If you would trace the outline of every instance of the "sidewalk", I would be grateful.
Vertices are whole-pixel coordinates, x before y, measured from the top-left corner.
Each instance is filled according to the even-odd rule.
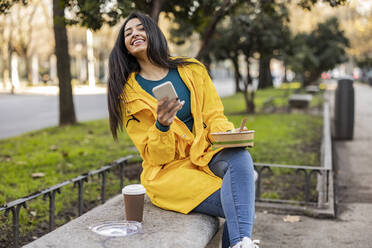
[[[58,85],[43,85],[39,84],[34,86],[28,86],[22,85],[14,90],[14,94],[21,95],[40,95],[51,96],[59,94],[59,89]],[[220,78],[212,79],[220,97],[223,97],[233,95],[235,92],[235,84],[232,79]],[[107,94],[107,86],[101,84],[91,88],[87,85],[78,85],[74,86],[73,91],[73,95],[86,95]],[[11,91],[10,88],[4,89],[0,83],[0,94],[10,94]]]
[[[354,139],[350,141],[339,141],[333,142],[334,150],[334,160],[336,175],[336,187],[337,219],[333,220],[323,220],[300,216],[302,221],[294,223],[283,222],[283,216],[271,214],[257,213],[256,217],[253,238],[261,240],[261,248],[281,247],[312,248],[318,247],[323,248],[342,248],[346,247],[359,248],[367,248],[372,247],[372,151],[372,87],[359,84],[354,84],[355,92],[355,116]],[[335,113],[332,108],[331,113]],[[334,102],[334,95],[332,99]]]

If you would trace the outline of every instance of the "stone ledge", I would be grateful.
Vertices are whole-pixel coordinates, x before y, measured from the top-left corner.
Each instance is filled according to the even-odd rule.
[[[85,248],[111,248],[124,247],[147,248],[153,247],[162,248],[174,247],[181,248],[199,248],[206,247],[209,242],[218,230],[219,222],[217,218],[197,213],[193,213],[186,215],[176,212],[163,210],[153,205],[147,196],[145,197],[144,218],[142,225],[144,234],[139,234],[126,237],[109,237],[101,236],[90,231],[88,227],[97,224],[107,221],[113,221],[124,220],[124,208],[122,195],[118,195],[103,204],[64,225],[29,244],[23,247],[30,248],[41,248],[45,247],[52,248],[70,248],[74,247]]]

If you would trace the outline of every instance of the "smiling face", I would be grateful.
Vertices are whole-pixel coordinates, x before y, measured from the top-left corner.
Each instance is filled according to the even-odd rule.
[[[126,25],[124,29],[124,33],[125,45],[130,54],[131,54],[136,57],[145,56],[146,56],[147,50],[147,36],[144,27],[141,22],[138,18],[134,18],[130,20],[129,20]]]

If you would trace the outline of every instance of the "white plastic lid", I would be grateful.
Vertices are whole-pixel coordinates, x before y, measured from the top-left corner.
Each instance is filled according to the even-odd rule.
[[[104,236],[117,237],[122,237],[131,235],[135,234],[139,234],[143,233],[141,223],[134,221],[109,221],[111,222],[107,222],[93,226],[89,227],[92,231],[96,233]]]
[[[145,194],[146,190],[143,185],[139,184],[132,184],[125,186],[122,190],[122,194],[130,195],[134,195]]]

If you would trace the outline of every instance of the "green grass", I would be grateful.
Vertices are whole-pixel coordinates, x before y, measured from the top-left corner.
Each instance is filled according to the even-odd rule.
[[[75,177],[81,174],[101,167],[123,156],[136,153],[130,140],[126,133],[120,133],[118,143],[114,142],[110,133],[107,119],[81,123],[73,126],[53,127],[25,134],[17,137],[0,140],[0,205]],[[226,115],[238,127],[243,117],[248,117],[247,127],[256,131],[255,136],[255,146],[249,150],[255,162],[306,165],[319,165],[319,155],[322,120],[321,116],[311,116],[304,114],[281,113],[277,114],[266,114],[262,112],[252,115],[235,114],[243,111],[245,107],[242,93],[223,99]],[[62,224],[76,215],[77,189],[70,186],[62,188],[62,193],[56,195],[56,213],[65,213],[57,219],[57,224]],[[34,229],[38,222],[47,220],[48,203],[38,199],[29,202],[27,211],[21,210],[21,224],[23,232]],[[289,89],[271,89],[258,91],[255,102],[258,112],[262,109],[263,104],[268,97],[274,97],[276,106],[285,107],[288,101],[288,96],[294,89],[289,87]],[[95,175],[84,187],[84,201],[99,203],[100,195],[100,179]],[[114,172],[108,174],[107,196],[112,196],[119,192],[119,181]],[[34,178],[30,175],[37,172],[41,172],[46,175],[40,178]],[[11,218],[0,217],[4,224],[9,224]],[[0,231],[6,227],[0,225]],[[269,192],[269,196],[277,193]],[[315,101],[314,106],[320,103]],[[73,209],[74,214],[68,209]]]
[[[108,129],[107,120],[98,120],[79,124],[74,126],[56,127],[49,128],[39,131],[33,132],[10,139],[0,140],[0,192],[7,192],[0,195],[0,204],[16,198],[66,180],[93,169],[99,168],[118,158],[134,152],[129,149],[132,145],[127,135],[123,134],[120,135],[120,142],[114,143]],[[41,178],[33,179],[31,175],[36,172],[41,172],[46,175]]]
[[[264,103],[269,97],[273,97],[273,104],[277,107],[282,107],[287,105],[288,101],[288,97],[291,92],[293,92],[293,89],[288,90],[284,89],[275,89],[271,88],[271,89],[260,90],[256,92],[255,101],[256,109],[259,113],[262,110]],[[245,110],[245,103],[244,98],[242,93],[235,94],[237,95],[224,98],[223,100],[225,111],[227,115],[246,111]]]
[[[234,115],[229,118],[237,127],[243,117],[248,117],[246,125],[249,129],[255,130],[254,147],[249,149],[254,161],[258,162],[297,165],[319,165],[319,153],[320,145],[314,149],[312,146],[320,141],[321,137],[321,127],[322,123],[321,118],[300,114],[259,114],[246,116]]]
[[[284,83],[279,89],[271,88],[266,89],[262,90],[258,90],[255,94],[255,101],[254,101],[256,108],[256,112],[262,112],[265,102],[271,97],[273,101],[272,104],[277,108],[288,107],[288,99],[290,95],[296,91],[304,93],[304,91],[300,87],[300,83]],[[245,103],[244,98],[242,92],[237,94],[223,99],[226,114],[232,114],[246,111],[245,110]],[[318,102],[312,101],[313,105],[317,106]]]

